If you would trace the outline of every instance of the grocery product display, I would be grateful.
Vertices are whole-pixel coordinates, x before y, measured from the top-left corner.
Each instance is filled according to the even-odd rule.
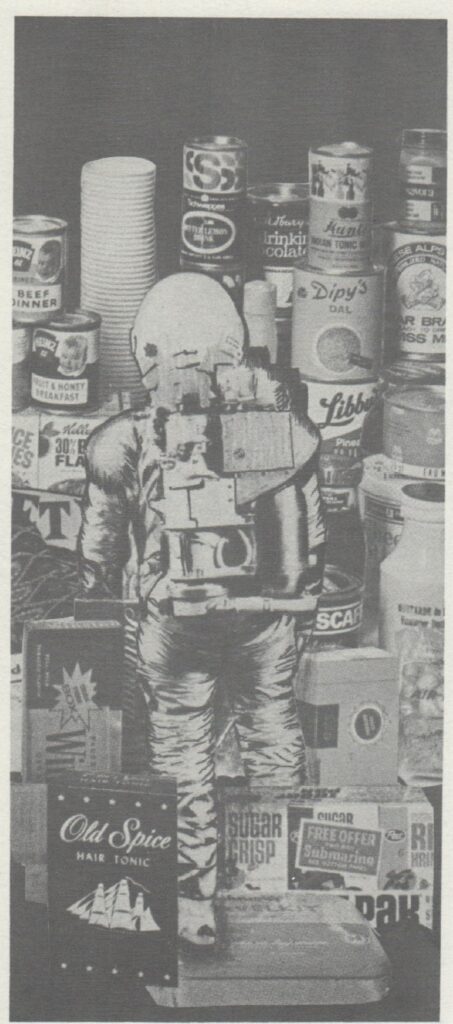
[[[235,135],[194,134],[183,145],[180,233],[175,255],[180,270],[158,278],[154,203],[162,169],[144,157],[105,155],[81,165],[80,308],[66,309],[67,238],[75,226],[46,214],[15,217],[13,246],[12,591],[12,852],[25,873],[25,899],[47,907],[51,969],[60,986],[120,975],[125,986],[139,981],[158,1006],[260,1005],[260,986],[270,1005],[345,1005],[383,1000],[393,985],[390,964],[380,942],[386,928],[410,921],[432,929],[435,882],[433,809],[423,791],[442,783],[443,720],[445,369],[445,132],[404,130],[397,221],[372,228],[376,177],[371,146],[351,141],[312,145],[298,182],[247,182],[254,149]]]

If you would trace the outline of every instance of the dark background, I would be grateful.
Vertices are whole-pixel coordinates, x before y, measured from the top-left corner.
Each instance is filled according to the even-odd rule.
[[[86,161],[108,155],[136,155],[152,159],[157,165],[157,216],[159,269],[161,276],[177,270],[183,142],[195,133],[236,134],[249,144],[249,181],[306,180],[308,146],[347,138],[370,144],[375,148],[376,180],[376,219],[391,219],[396,213],[396,173],[402,127],[446,127],[446,22],[435,20],[190,19],[172,18],[42,18],[16,17],[15,200],[15,214],[43,213],[68,219],[71,231],[70,302],[78,303],[79,273],[80,168]]]

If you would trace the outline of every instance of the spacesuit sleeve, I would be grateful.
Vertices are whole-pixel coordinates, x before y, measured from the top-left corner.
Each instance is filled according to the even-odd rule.
[[[86,468],[87,482],[82,508],[82,523],[79,539],[79,557],[83,592],[89,596],[121,597],[122,583],[122,571],[128,560],[130,552],[129,528],[137,501],[138,481],[137,477],[138,443],[133,426],[127,412],[111,420],[94,431],[88,442],[86,456]]]
[[[316,456],[309,461],[299,476],[296,486],[300,489],[305,510],[307,525],[309,567],[307,588],[312,594],[319,595],[322,589],[325,555],[326,531],[318,479]]]

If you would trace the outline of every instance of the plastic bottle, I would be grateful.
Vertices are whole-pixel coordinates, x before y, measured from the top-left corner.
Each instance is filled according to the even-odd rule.
[[[274,365],[277,361],[277,350],[278,346],[277,331],[275,319],[276,305],[276,286],[267,281],[259,280],[247,282],[244,287],[243,312],[248,330],[249,347],[266,347],[269,351],[270,361]]]
[[[447,160],[447,133],[441,130],[421,129],[404,129],[402,135],[402,146],[400,160],[400,197],[399,214],[400,228],[425,232],[444,232],[446,224],[446,182]]]

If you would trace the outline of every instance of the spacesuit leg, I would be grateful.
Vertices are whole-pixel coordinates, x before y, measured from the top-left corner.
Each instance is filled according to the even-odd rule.
[[[213,898],[215,889],[217,836],[214,794],[214,692],[220,655],[213,639],[201,631],[206,627],[189,626],[170,617],[151,615],[141,624],[139,635],[139,678],[148,708],[148,734],[150,766],[154,772],[175,777],[178,785],[178,863],[179,895],[191,901],[207,901]]]
[[[294,621],[292,617],[285,615],[274,619],[267,626],[247,639],[238,640],[237,649],[232,661],[231,683],[234,694],[234,709],[244,771],[247,776],[266,779],[270,783],[286,786],[302,782],[305,761],[303,740],[297,714],[292,684],[292,680],[296,665],[296,651]]]

